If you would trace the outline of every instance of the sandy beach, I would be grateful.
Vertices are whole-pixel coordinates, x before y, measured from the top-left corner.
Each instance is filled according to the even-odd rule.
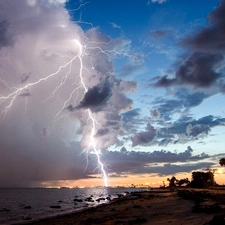
[[[128,196],[110,203],[71,214],[56,217],[34,222],[31,224],[38,225],[89,225],[93,224],[108,225],[128,225],[137,224],[156,225],[171,224],[175,225],[216,224],[225,224],[224,218],[225,208],[225,190],[215,189],[179,189],[175,190],[163,189],[158,189],[156,190],[151,190],[144,192],[137,192],[132,193]]]

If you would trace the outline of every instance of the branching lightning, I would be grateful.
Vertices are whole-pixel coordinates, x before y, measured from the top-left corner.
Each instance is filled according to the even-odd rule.
[[[20,88],[15,88],[14,86],[15,91],[5,96],[1,96],[0,99],[0,103],[9,102],[7,106],[1,111],[0,116],[6,117],[5,116],[8,112],[12,106],[15,101],[17,97],[23,94],[23,91],[29,90],[29,88],[30,88],[50,79],[55,76],[64,68],[65,68],[72,63],[75,59],[75,57],[68,62],[64,65],[60,66],[57,71],[43,78],[42,78],[35,82],[31,83],[28,84]],[[4,83],[6,83],[5,81]]]
[[[94,136],[96,132],[96,125],[95,127],[96,122],[95,119],[94,119],[90,109],[87,109],[89,118],[90,118],[92,123],[92,127],[90,137],[90,142],[89,147],[92,147],[97,158],[97,161],[103,176],[104,184],[104,186],[108,187],[107,175],[105,171],[103,163],[101,162],[99,153],[97,149],[95,141]],[[83,69],[82,52],[83,54],[82,46],[78,40],[76,40],[76,42],[79,47],[79,51],[78,55],[80,63],[80,70],[79,74],[81,83],[83,88],[84,88],[85,92],[89,91],[88,90],[85,84],[83,77],[83,72],[82,74]]]
[[[55,116],[54,120],[53,121],[53,126],[61,117],[65,116],[65,114],[61,115],[73,95],[78,89],[83,88],[85,92],[85,94],[88,90],[85,83],[83,75],[83,71],[84,69],[82,56],[84,52],[83,51],[83,47],[79,41],[75,39],[75,42],[79,49],[78,54],[76,55],[65,64],[59,67],[57,71],[45,77],[40,79],[35,82],[30,83],[20,88],[13,88],[14,91],[9,94],[5,96],[0,96],[0,103],[3,103],[8,102],[0,114],[4,118],[5,116],[9,111],[13,104],[16,100],[18,96],[24,95],[26,95],[22,93],[28,90],[32,87],[42,83],[49,80],[55,76],[57,76],[62,69],[68,67],[69,67],[69,69],[67,73],[61,78],[61,82],[60,83],[51,94],[45,101],[47,101],[55,96],[56,92],[62,87],[71,72],[72,67],[72,63],[77,59],[78,59],[80,64],[79,75],[81,85],[80,85],[72,91],[69,97],[64,103],[62,107]],[[89,139],[90,140],[88,148],[89,149],[91,148],[96,156],[98,164],[98,166],[103,176],[104,184],[104,186],[108,186],[107,175],[107,174],[104,168],[104,164],[101,162],[100,155],[96,146],[95,139],[94,137],[96,132],[96,122],[90,109],[86,109],[89,120],[91,120],[91,125],[92,123],[91,133]],[[1,82],[9,89],[10,89],[5,81],[1,79]],[[26,99],[26,108],[27,106],[27,97]]]
[[[97,42],[89,41],[83,32],[81,38],[85,39],[83,43],[77,39],[73,40],[74,44],[78,49],[78,53],[73,56],[61,56],[58,52],[57,54],[64,58],[70,58],[65,64],[59,66],[56,71],[42,78],[38,79],[34,82],[31,82],[27,84],[20,84],[24,86],[18,87],[10,87],[0,76],[0,85],[2,84],[11,93],[4,95],[0,95],[0,105],[2,105],[2,109],[0,112],[0,116],[3,120],[10,110],[20,95],[26,97],[25,108],[25,112],[27,111],[28,97],[32,88],[45,82],[49,81],[55,77],[59,76],[63,69],[68,69],[66,73],[61,77],[60,82],[55,88],[52,92],[43,102],[46,102],[55,97],[60,88],[63,87],[71,74],[72,70],[72,66],[76,59],[79,63],[79,74],[75,81],[72,85],[76,86],[70,93],[68,97],[55,115],[55,116],[52,122],[51,128],[63,117],[71,113],[69,112],[65,113],[65,110],[68,106],[70,100],[75,96],[75,102],[77,102],[78,95],[78,91],[83,88],[84,94],[88,92],[88,88],[85,82],[84,76],[84,70],[87,70],[89,74],[91,74],[88,70],[84,65],[83,56],[89,55],[90,57],[90,64],[92,65],[92,69],[94,69],[93,58],[99,54],[103,54],[110,58],[112,58],[118,55],[127,56],[131,56],[124,52],[120,52],[115,49],[110,50],[101,48],[100,45],[110,46],[113,42]],[[96,157],[99,169],[102,175],[104,182],[104,186],[108,186],[108,182],[107,173],[105,170],[105,166],[101,160],[99,150],[96,145],[95,136],[97,131],[96,126],[97,122],[92,111],[91,112],[91,108],[85,109],[88,118],[87,121],[91,126],[91,131],[89,137],[89,143],[86,149],[87,153],[91,150],[93,151]],[[132,56],[134,59],[140,60],[138,57]],[[77,86],[78,81],[79,78],[80,85]],[[90,55],[91,51],[94,51],[94,53]]]

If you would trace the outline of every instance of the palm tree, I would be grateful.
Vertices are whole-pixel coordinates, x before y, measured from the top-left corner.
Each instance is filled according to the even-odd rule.
[[[220,166],[225,166],[225,158],[221,158],[219,161]]]

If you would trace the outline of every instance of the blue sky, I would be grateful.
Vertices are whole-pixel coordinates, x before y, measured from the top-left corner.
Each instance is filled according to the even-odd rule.
[[[149,1],[129,1],[129,4],[125,1],[96,1],[84,2],[79,14],[73,10],[78,8],[80,3],[69,1],[67,4],[67,8],[72,11],[71,14],[75,21],[79,21],[81,15],[83,21],[91,23],[92,27],[96,27],[99,31],[112,38],[118,38],[120,37],[129,41],[129,52],[130,56],[119,60],[114,60],[115,75],[118,79],[129,80],[136,80],[138,87],[134,94],[130,94],[133,101],[133,112],[136,111],[139,118],[143,119],[143,126],[138,126],[138,129],[143,129],[145,116],[153,123],[160,127],[164,126],[158,122],[151,120],[150,110],[160,107],[163,112],[162,102],[170,113],[171,109],[167,106],[173,107],[171,100],[176,106],[175,111],[181,110],[185,107],[183,101],[188,100],[190,105],[186,107],[187,115],[193,120],[197,120],[212,115],[223,117],[224,115],[223,109],[217,103],[223,100],[223,95],[216,93],[209,94],[206,89],[195,89],[190,86],[177,87],[168,89],[164,88],[153,88],[154,78],[168,74],[173,77],[177,68],[193,51],[189,51],[189,49],[182,46],[182,40],[199,32],[209,25],[209,21],[206,16],[218,6],[219,1],[208,1],[204,3],[192,1],[157,1],[153,2]],[[164,125],[168,125],[181,118],[181,113],[175,113],[170,120],[166,120]],[[138,56],[142,59],[136,62],[132,56]],[[89,27],[81,23],[81,27],[85,29],[89,29]],[[206,147],[209,154],[212,146]],[[183,145],[177,149],[182,151]],[[169,145],[168,149],[175,148]],[[156,104],[158,98],[162,98]],[[181,95],[176,99],[177,94]],[[223,149],[218,149],[219,153]],[[180,93],[173,93],[178,91]]]
[[[97,152],[108,176],[109,184],[115,184],[117,180],[126,183],[125,179],[141,177],[146,180],[166,176],[191,174],[192,171],[219,167],[219,158],[224,157],[225,110],[223,105],[225,88],[224,73],[224,54],[225,50],[224,37],[225,23],[224,19],[225,1],[212,0],[203,2],[189,0],[147,0],[133,1],[94,0],[90,1],[40,0],[3,0],[0,4],[0,86],[0,115],[1,119],[0,140],[0,161],[2,186],[57,185],[87,183],[88,180],[101,185],[102,170],[96,159]]]

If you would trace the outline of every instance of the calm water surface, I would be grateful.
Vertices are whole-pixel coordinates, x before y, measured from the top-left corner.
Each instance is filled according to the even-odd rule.
[[[71,188],[73,189],[65,188],[60,189],[54,188],[28,188],[26,189],[0,189],[0,224],[3,225],[14,224],[47,217],[55,216],[55,215],[68,213],[82,209],[88,207],[92,207],[101,204],[109,202],[107,199],[103,199],[96,201],[100,198],[105,198],[110,196],[111,199],[117,198],[119,193],[120,194],[126,195],[126,193],[136,191],[140,191],[144,189],[112,188]],[[75,202],[74,199],[82,200],[82,202]],[[91,197],[92,202],[86,199]],[[50,208],[51,206],[56,208]]]

